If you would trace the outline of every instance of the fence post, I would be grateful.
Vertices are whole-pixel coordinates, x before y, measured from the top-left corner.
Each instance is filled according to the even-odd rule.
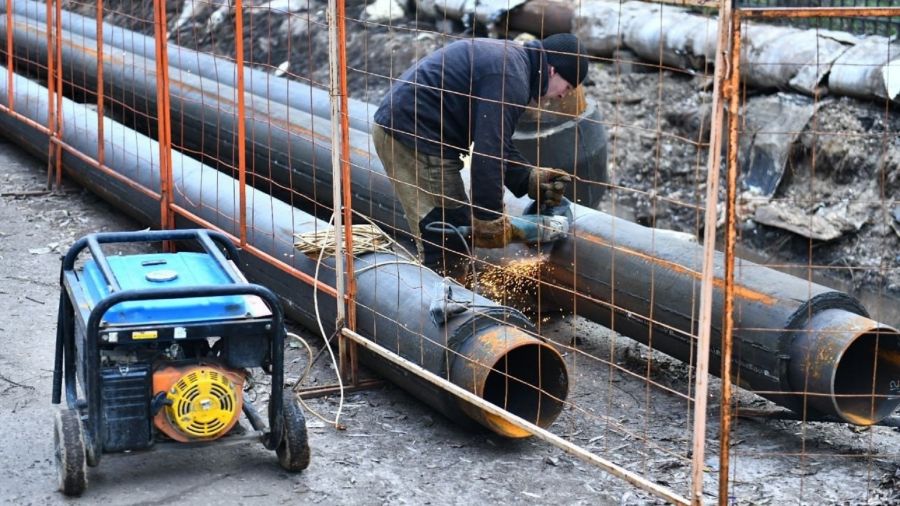
[[[173,229],[174,225],[172,181],[171,153],[171,131],[167,47],[167,41],[168,37],[166,15],[166,0],[154,0],[154,27],[156,48],[157,96],[157,114],[160,168],[160,225],[162,229]]]

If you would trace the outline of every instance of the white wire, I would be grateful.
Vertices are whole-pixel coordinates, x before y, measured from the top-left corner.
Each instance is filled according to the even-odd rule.
[[[319,329],[332,362],[333,367],[336,373],[340,395],[339,400],[339,404],[334,421],[326,420],[328,423],[332,423],[337,428],[339,428],[339,419],[341,414],[344,401],[344,388],[340,370],[329,340],[329,336],[326,335],[321,319],[318,303],[318,281],[320,268],[327,244],[323,242],[322,248],[320,250],[316,264],[314,276],[313,294],[315,315]],[[329,219],[328,226],[331,227],[334,221],[336,210],[334,211]],[[338,234],[334,234],[335,243],[338,239]],[[343,301],[335,301],[339,304]]]
[[[394,261],[390,261],[372,264],[355,270],[353,274],[358,275],[372,269],[382,267],[388,265],[411,265],[421,267],[421,263],[417,261],[405,260],[398,260]]]
[[[297,380],[293,388],[294,392],[308,375],[312,367],[314,358],[314,354],[311,347],[308,342],[298,335],[292,332],[286,332],[287,337],[292,338],[303,344],[308,354],[308,359],[306,367],[302,375]]]
[[[287,336],[296,340],[303,344],[308,353],[308,362],[303,374],[298,378],[292,389],[295,394],[308,375],[311,370],[313,363],[315,357],[311,347],[305,339],[294,333],[288,332]],[[337,419],[334,421],[330,420],[322,415],[306,403],[303,398],[298,395],[294,396],[306,410],[319,419],[326,423],[333,424],[337,424]]]

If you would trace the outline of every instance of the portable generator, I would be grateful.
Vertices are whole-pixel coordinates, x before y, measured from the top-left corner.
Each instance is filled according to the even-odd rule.
[[[98,466],[101,454],[179,445],[208,443],[221,438],[262,442],[267,449],[275,450],[280,466],[293,473],[307,468],[310,456],[304,415],[293,394],[283,389],[283,358],[285,333],[282,308],[276,296],[265,287],[247,283],[238,268],[238,251],[224,234],[203,230],[180,230],[91,234],[77,241],[63,257],[52,396],[53,404],[60,404],[64,379],[66,407],[57,411],[55,423],[55,450],[60,490],[67,495],[80,495],[87,486],[87,466]],[[107,256],[101,248],[104,244],[187,240],[191,251]],[[272,377],[267,422],[243,396],[250,368],[260,368]],[[238,424],[242,412],[253,430]]]

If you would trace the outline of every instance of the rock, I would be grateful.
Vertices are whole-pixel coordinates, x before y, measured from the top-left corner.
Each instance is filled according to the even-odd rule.
[[[402,3],[398,0],[375,0],[365,8],[364,13],[366,19],[371,22],[382,23],[398,20],[405,17],[405,10]]]

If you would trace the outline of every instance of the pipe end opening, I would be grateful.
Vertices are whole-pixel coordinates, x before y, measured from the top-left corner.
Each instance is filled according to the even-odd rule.
[[[892,329],[877,329],[859,335],[846,349],[839,361],[833,384],[835,409],[844,420],[857,425],[872,425],[891,415],[900,405],[900,333]]]
[[[545,428],[552,424],[562,411],[568,390],[568,378],[566,368],[562,358],[552,347],[542,343],[530,343],[515,348],[504,355],[494,364],[485,381],[482,398],[540,427]],[[484,413],[490,423],[510,437],[528,437],[530,433],[490,413]]]

